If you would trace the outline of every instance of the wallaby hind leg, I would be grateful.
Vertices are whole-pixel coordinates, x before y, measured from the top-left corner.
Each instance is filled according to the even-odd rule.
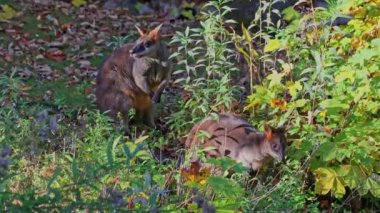
[[[123,119],[124,123],[124,134],[126,135],[130,135],[129,120],[128,116],[124,116],[124,121]]]
[[[154,105],[151,109],[147,110],[146,111],[142,113],[144,123],[153,128],[157,128],[156,127],[154,119]]]
[[[132,107],[132,101],[129,97],[125,96],[120,96],[118,107],[119,107],[119,111],[120,111],[122,115],[121,119],[123,119],[119,122],[122,122],[124,125],[124,131],[125,135],[129,135],[130,134],[129,123],[129,111]]]

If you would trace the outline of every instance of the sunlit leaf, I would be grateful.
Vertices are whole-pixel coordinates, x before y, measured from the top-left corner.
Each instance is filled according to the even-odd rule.
[[[270,52],[280,49],[282,46],[281,41],[278,39],[271,39],[271,41],[270,39],[264,48],[264,52]]]
[[[281,81],[285,74],[283,73],[279,73],[275,71],[272,74],[268,75],[267,79],[269,79],[270,80],[269,87],[273,87],[275,85],[281,85]]]
[[[299,12],[297,11],[292,7],[289,7],[287,8],[282,11],[284,21],[285,20],[290,21],[301,18],[301,16]]]
[[[303,87],[302,88],[301,82],[297,81],[296,82],[288,81],[285,86],[289,91],[289,94],[293,97],[295,97],[297,95],[298,91],[301,91]]]
[[[11,19],[17,15],[17,13],[13,8],[6,4],[1,6],[2,10],[0,12],[0,21],[7,20]]]
[[[355,79],[354,75],[354,71],[348,70],[347,71],[343,71],[338,73],[335,77],[335,81],[337,82],[341,82],[347,79],[352,83],[353,83]]]
[[[270,103],[270,106],[273,108],[278,108],[282,110],[285,110],[287,105],[286,101],[279,99],[272,99]]]
[[[201,164],[198,162],[191,162],[190,167],[189,169],[185,168],[182,168],[181,171],[181,177],[184,179],[185,183],[197,183],[203,185],[205,184],[207,179],[210,175],[210,168],[201,168]]]
[[[72,4],[76,7],[79,7],[83,5],[86,5],[86,0],[72,0]]]
[[[316,193],[325,195],[331,191],[333,192],[335,196],[340,198],[343,197],[346,191],[345,190],[344,183],[342,177],[338,176],[334,169],[326,168],[318,168],[315,172],[314,171],[316,179],[315,188]]]

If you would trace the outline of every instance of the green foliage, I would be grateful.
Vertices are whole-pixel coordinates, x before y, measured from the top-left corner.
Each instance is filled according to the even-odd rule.
[[[121,47],[125,44],[133,41],[136,39],[135,36],[129,35],[125,35],[127,36],[122,36],[116,37],[118,36],[113,36],[111,40],[107,45],[108,46],[112,47],[113,50],[117,49]]]
[[[2,10],[0,12],[0,21],[3,21],[11,19],[17,15],[17,13],[13,8],[6,4],[2,5],[0,5]]]
[[[379,179],[380,167],[379,109],[380,73],[379,54],[380,50],[378,1],[332,1],[332,6],[328,9],[302,15],[291,7],[283,11],[283,18],[289,23],[286,28],[276,29],[277,24],[262,20],[259,14],[249,27],[241,26],[241,34],[230,31],[227,25],[234,22],[223,17],[233,9],[228,7],[229,0],[217,0],[206,2],[199,27],[177,32],[170,42],[176,47],[171,57],[177,59],[174,75],[175,83],[184,89],[183,94],[173,97],[177,102],[177,106],[166,120],[170,130],[167,135],[157,131],[128,138],[123,135],[122,127],[115,127],[107,116],[96,111],[84,91],[92,82],[86,80],[74,87],[68,86],[61,80],[35,84],[18,77],[16,67],[0,76],[0,210],[14,212],[49,211],[131,211],[135,212],[184,211],[200,212],[215,209],[219,212],[286,211],[320,211],[319,195],[331,195],[335,197],[333,207],[344,208],[351,196],[358,195],[366,199],[372,209],[379,209],[380,185]],[[230,111],[239,91],[232,84],[238,70],[234,60],[237,52],[243,56],[248,68],[239,72],[247,71],[250,75],[250,93],[246,101],[245,111],[251,115],[250,120],[259,128],[265,121],[274,126],[286,126],[289,145],[286,151],[286,162],[280,166],[269,164],[251,176],[244,167],[229,158],[205,159],[199,149],[201,159],[216,167],[215,169],[193,167],[188,170],[178,165],[189,166],[189,158],[183,157],[178,140],[187,134],[194,123],[216,112]],[[346,26],[327,26],[327,21],[348,10],[355,18]],[[112,38],[108,46],[116,48],[133,39],[129,36]],[[49,87],[53,87],[53,100],[44,102],[34,101],[34,96],[42,96]],[[272,4],[262,0],[258,13],[270,10]],[[263,21],[271,24],[266,30],[253,31],[254,25],[261,26]],[[55,67],[63,70],[69,61],[59,64],[53,62]],[[170,146],[170,158],[163,152],[162,146]],[[74,1],[77,6],[85,5],[87,1]],[[130,116],[136,118],[135,111]]]
[[[186,113],[187,123],[178,124],[177,115],[176,113],[167,121],[171,124],[177,123],[180,127],[189,127],[185,124],[197,122],[213,111],[217,111],[221,108],[228,112],[234,99],[233,94],[236,90],[230,84],[231,75],[238,70],[231,60],[235,53],[228,47],[231,43],[227,29],[222,25],[230,20],[224,20],[224,15],[232,9],[225,5],[230,0],[221,0],[217,1],[211,1],[204,5],[205,8],[212,8],[206,12],[202,12],[203,17],[200,23],[201,27],[192,29],[186,28],[185,32],[176,32],[172,39],[171,43],[178,45],[177,50],[172,54],[171,58],[177,58],[178,62],[178,66],[173,74],[177,76],[175,83],[181,83],[185,90],[190,94],[190,98],[184,102],[180,102],[180,108]]]
[[[269,115],[269,123],[288,126],[289,136],[293,138],[288,155],[289,159],[307,159],[305,167],[312,171],[316,179],[315,190],[316,194],[326,194],[331,192],[336,198],[341,198],[347,193],[347,189],[356,190],[363,196],[369,192],[376,197],[380,197],[378,189],[380,183],[376,177],[379,171],[379,141],[380,121],[378,117],[380,102],[379,83],[378,74],[380,66],[379,59],[379,46],[380,40],[376,37],[379,10],[374,10],[372,2],[352,1],[351,7],[358,7],[362,10],[360,19],[355,19],[349,22],[348,26],[334,27],[323,25],[304,29],[291,24],[283,30],[279,30],[277,37],[269,40],[263,52],[276,52],[285,47],[287,57],[278,59],[276,71],[266,77],[261,85],[254,86],[255,92],[248,97],[249,101],[246,110],[251,111],[256,120],[263,114]],[[301,25],[312,17],[300,17],[292,11],[284,11],[287,18]],[[322,23],[329,14],[327,10],[315,13]],[[294,32],[298,34],[305,34],[304,38],[294,36]],[[344,6],[339,4],[331,6]]]
[[[87,1],[86,3],[86,0],[72,0],[72,4],[76,7],[80,7],[81,6],[86,5]]]

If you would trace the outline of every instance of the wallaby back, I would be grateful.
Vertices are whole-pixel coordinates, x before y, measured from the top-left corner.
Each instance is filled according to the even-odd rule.
[[[159,101],[162,92],[170,80],[171,70],[171,65],[169,61],[169,51],[166,46],[161,43],[159,39],[159,31],[161,25],[148,33],[144,33],[138,28],[141,37],[134,43],[129,43],[114,51],[104,62],[97,76],[96,92],[97,104],[101,111],[108,111],[109,115],[115,118],[120,113],[126,127],[126,131],[129,132],[128,117],[128,113],[131,108],[135,108],[138,112],[144,116],[144,121],[151,126],[155,126],[153,117],[154,103]]]
[[[279,160],[283,160],[284,156],[285,140],[284,134],[279,130],[270,127],[266,125],[265,128],[265,132],[260,132],[255,129],[245,120],[237,116],[230,114],[220,114],[218,121],[208,118],[195,125],[190,132],[185,144],[187,148],[198,146],[205,148],[206,147],[213,147],[214,149],[205,152],[206,157],[216,157],[227,156],[241,163],[246,167],[250,167],[254,170],[259,169],[264,161],[264,159],[270,156]],[[201,138],[196,136],[203,132],[206,137]]]

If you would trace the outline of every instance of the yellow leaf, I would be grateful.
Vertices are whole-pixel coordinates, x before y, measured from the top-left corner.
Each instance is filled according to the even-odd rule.
[[[282,110],[285,110],[286,109],[286,105],[287,105],[286,101],[281,99],[272,99],[270,103],[270,106],[273,108],[278,108]]]
[[[295,97],[297,94],[297,92],[302,90],[302,86],[300,82],[298,81],[294,82],[290,81],[287,81],[285,87],[289,90],[289,94],[293,97]]]
[[[20,200],[16,199],[15,198],[12,202],[13,205],[22,206],[23,204]]]
[[[343,181],[342,177],[338,176],[338,175],[335,171],[335,170],[328,168],[318,168],[315,172],[314,171],[316,179],[315,188],[316,193],[324,195],[332,191],[335,196],[339,198],[343,197],[345,193],[344,181]]]
[[[86,0],[72,0],[72,3],[75,7],[79,7],[86,4]]]
[[[281,85],[281,81],[285,74],[283,73],[279,73],[275,71],[273,73],[267,76],[267,79],[271,80],[269,84],[269,88],[271,88],[275,85]]]
[[[0,21],[8,20],[11,19],[17,15],[17,13],[13,8],[6,4],[2,6],[2,11],[0,13]]]
[[[140,143],[146,140],[149,136],[147,135],[143,136],[141,136],[134,141],[136,144]]]
[[[335,77],[335,81],[337,82],[341,82],[347,79],[352,83],[355,81],[354,72],[355,71],[349,70],[345,71],[342,71],[338,73]]]
[[[288,63],[284,63],[283,65],[282,63],[283,72],[287,75],[289,75],[291,71],[293,68],[293,64]]]
[[[282,47],[281,42],[279,39],[271,39],[271,41],[270,39],[264,48],[264,52],[270,52],[280,49]]]
[[[336,177],[334,181],[334,186],[333,191],[334,195],[338,198],[342,198],[345,194],[346,193],[344,185],[344,180],[340,177]]]
[[[334,182],[334,171],[330,170],[332,169],[318,168],[315,172],[316,181],[315,185],[315,189],[316,193],[324,195],[328,193],[333,188]]]
[[[244,107],[243,111],[246,111],[252,108],[254,108],[258,105],[261,104],[261,101],[257,99],[254,100],[245,107]]]
[[[191,162],[190,168],[182,168],[181,171],[181,177],[184,179],[185,183],[198,183],[202,185],[204,185],[205,184],[207,179],[210,175],[210,168],[202,168],[201,170],[201,166],[199,162]]]
[[[242,26],[243,35],[243,39],[244,37],[245,41],[250,42],[252,41],[252,39],[249,32],[246,27],[245,27],[243,23],[242,22],[241,28]]]

